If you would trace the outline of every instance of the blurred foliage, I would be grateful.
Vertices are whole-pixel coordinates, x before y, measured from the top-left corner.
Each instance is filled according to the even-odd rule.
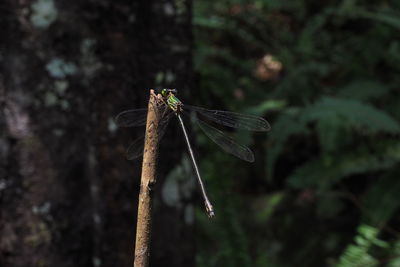
[[[214,108],[245,112],[266,116],[272,127],[271,133],[253,135],[241,133],[237,136],[254,149],[257,163],[250,165],[226,155],[211,144],[199,133],[196,137],[201,149],[202,167],[216,211],[217,220],[209,222],[200,209],[197,217],[200,223],[197,266],[400,266],[399,205],[400,175],[400,102],[400,2],[392,0],[292,1],[260,0],[256,1],[237,0],[211,1],[195,1],[194,12],[195,42],[194,60],[197,77],[196,104]]]

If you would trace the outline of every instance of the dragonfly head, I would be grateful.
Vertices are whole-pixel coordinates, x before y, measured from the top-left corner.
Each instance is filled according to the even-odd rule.
[[[166,97],[170,94],[176,95],[177,93],[177,89],[165,89],[167,88],[161,90],[161,95],[164,97]]]

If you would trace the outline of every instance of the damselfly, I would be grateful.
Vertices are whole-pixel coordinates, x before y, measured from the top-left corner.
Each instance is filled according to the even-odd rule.
[[[160,95],[163,103],[157,110],[157,116],[159,116],[159,122],[158,135],[161,140],[170,119],[174,114],[176,116],[183,132],[187,146],[201,190],[205,203],[206,210],[209,217],[214,217],[214,212],[213,207],[208,199],[204,185],[198,169],[194,155],[184,123],[181,117],[182,114],[187,114],[191,111],[194,115],[192,118],[209,138],[222,148],[226,152],[231,154],[243,160],[250,162],[254,162],[254,154],[249,148],[236,142],[230,137],[220,130],[210,125],[205,120],[228,127],[253,131],[269,131],[270,125],[265,119],[258,116],[241,114],[233,112],[207,109],[184,104],[176,97],[177,89],[163,89],[155,92]],[[145,126],[147,114],[147,108],[123,111],[116,116],[116,122],[118,126],[123,127]],[[131,144],[127,150],[127,157],[130,161],[142,155],[144,143],[144,134]]]

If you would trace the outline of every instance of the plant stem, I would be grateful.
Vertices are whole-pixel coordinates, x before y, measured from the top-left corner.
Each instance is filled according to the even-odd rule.
[[[150,90],[150,97],[148,107],[145,141],[142,168],[141,181],[138,205],[136,237],[133,267],[149,267],[149,262],[151,231],[152,193],[156,180],[156,170],[159,144],[158,131],[160,116],[158,116],[158,106],[161,100],[154,94],[154,90]]]

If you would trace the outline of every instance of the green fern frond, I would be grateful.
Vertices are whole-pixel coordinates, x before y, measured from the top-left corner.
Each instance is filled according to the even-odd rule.
[[[395,12],[392,10],[387,10],[375,11],[373,12],[359,9],[357,13],[359,15],[358,16],[370,19],[377,21],[382,22],[397,29],[398,30],[400,30],[400,20],[399,18],[400,14],[399,12]]]
[[[356,80],[341,88],[337,89],[337,96],[341,98],[348,98],[355,99],[361,101],[365,101],[378,98],[383,96],[389,92],[389,88],[385,85],[379,82],[372,80]]]
[[[267,153],[267,174],[269,178],[273,177],[274,173],[274,165],[278,157],[284,149],[286,142],[290,136],[295,135],[304,134],[308,133],[308,129],[306,128],[305,124],[299,121],[296,116],[297,110],[291,110],[293,111],[282,115],[274,122],[273,129],[269,135],[270,139],[270,146]]]
[[[393,244],[391,252],[392,256],[388,264],[387,263],[387,267],[396,267],[400,266],[400,240],[398,240]]]
[[[395,170],[389,172],[381,179],[376,182],[374,186],[370,188],[364,198],[364,206],[363,204],[364,211],[363,213],[365,222],[371,225],[380,226],[384,223],[389,220],[398,209],[400,205],[400,197],[399,199],[400,186],[399,171]]]
[[[363,224],[358,227],[357,234],[354,239],[354,244],[349,245],[344,252],[340,258],[338,263],[335,267],[371,267],[378,266],[379,264],[378,260],[373,257],[369,252],[370,248],[376,243],[381,244],[388,245],[387,243],[377,238],[379,232],[377,228],[372,227],[368,225]]]
[[[317,186],[321,189],[328,187],[342,178],[350,175],[363,173],[391,168],[400,161],[400,144],[395,141],[383,142],[383,144],[376,145],[375,149],[375,153],[370,153],[364,146],[350,151],[344,151],[339,155],[333,156],[329,158],[320,157],[313,160],[309,160],[307,163],[295,170],[293,174],[289,176],[288,181],[289,185],[296,188],[305,188],[315,186]]]
[[[322,97],[317,103],[305,109],[302,115],[302,119],[307,122],[311,121],[328,120],[340,118],[340,119],[349,126],[364,132],[368,132],[372,133],[379,132],[400,133],[400,124],[395,119],[385,112],[374,107],[372,105],[354,100],[343,99],[330,97]]]

